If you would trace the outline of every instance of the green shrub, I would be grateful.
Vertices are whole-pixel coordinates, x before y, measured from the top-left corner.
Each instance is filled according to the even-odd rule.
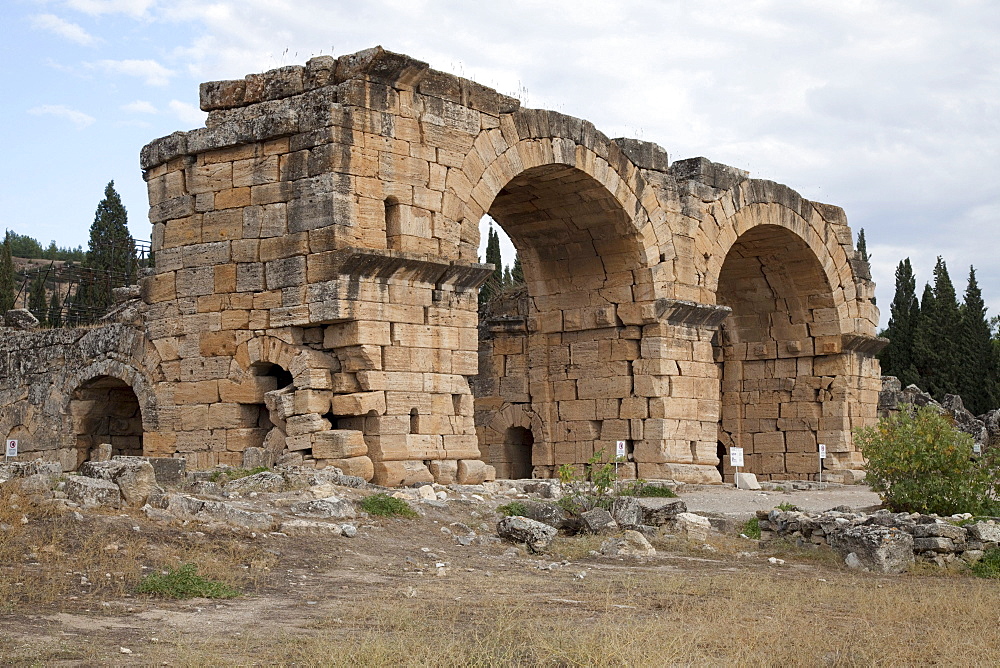
[[[417,512],[413,510],[405,500],[393,497],[385,493],[377,493],[364,498],[360,503],[361,509],[373,516],[414,518],[419,516]]]
[[[170,569],[165,573],[152,573],[143,578],[138,585],[136,591],[140,594],[146,594],[157,597],[180,599],[199,597],[208,598],[232,598],[238,596],[239,592],[228,585],[224,583],[206,578],[197,574],[196,566],[192,564],[184,564],[174,569]]]
[[[623,486],[620,492],[620,496],[648,497],[677,498],[678,495],[669,487],[648,483],[642,480],[635,480]]]
[[[987,452],[981,458],[973,458],[973,441],[971,436],[960,431],[947,418],[926,405],[915,412],[903,410],[879,421],[878,426],[856,430],[855,440],[867,462],[867,481],[873,491],[879,493],[885,505],[892,510],[950,515],[957,513],[993,514],[996,507],[996,483],[993,473],[996,469],[996,454]]]
[[[796,505],[786,502],[784,502],[774,507],[784,512],[797,511],[798,507]]]
[[[527,512],[527,508],[523,502],[518,501],[514,501],[507,504],[497,507],[497,512],[505,516],[525,516]]]
[[[755,516],[749,520],[743,525],[741,533],[745,535],[749,538],[759,540],[761,537],[761,530],[759,524],[759,519]]]
[[[975,576],[985,578],[1000,579],[1000,548],[991,548],[986,550],[982,559],[972,564],[971,569]]]

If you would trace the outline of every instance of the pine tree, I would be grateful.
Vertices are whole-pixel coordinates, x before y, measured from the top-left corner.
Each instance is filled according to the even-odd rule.
[[[909,257],[899,263],[896,271],[895,294],[890,307],[889,325],[882,334],[891,340],[879,356],[883,369],[883,374],[896,376],[904,387],[910,384],[918,383],[920,379],[914,364],[914,341],[920,317],[920,306],[915,293],[915,281]],[[863,243],[863,235],[859,240],[859,251]]]
[[[50,326],[54,328],[62,327],[62,304],[61,304],[57,287],[53,292],[49,304],[48,315],[47,319]]]
[[[34,316],[38,319],[40,324],[44,325],[47,324],[47,304],[45,285],[45,273],[39,270],[32,281],[30,288],[30,295],[28,301],[28,308]]]
[[[16,280],[11,249],[11,234],[9,230],[5,234],[4,240],[0,249],[0,319],[2,319],[4,313],[14,307],[16,296]]]
[[[956,376],[958,393],[962,396],[965,406],[975,414],[982,414],[999,406],[1000,392],[1000,365],[992,339],[992,327],[986,315],[987,309],[977,282],[974,268],[970,266],[970,272],[962,306],[956,350]]]
[[[134,241],[127,228],[127,213],[112,181],[105,187],[104,198],[98,205],[90,232],[90,238],[85,266],[92,270],[93,279],[89,284],[81,285],[73,302],[79,307],[84,307],[94,319],[108,309],[113,302],[112,295],[113,288],[131,284],[135,281],[136,253]]]

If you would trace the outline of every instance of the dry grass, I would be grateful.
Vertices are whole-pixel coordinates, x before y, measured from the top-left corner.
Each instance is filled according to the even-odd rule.
[[[128,598],[145,573],[185,563],[196,563],[201,574],[244,590],[254,590],[275,558],[257,547],[231,538],[211,538],[189,531],[154,529],[143,518],[113,513],[90,512],[81,520],[11,483],[0,487],[0,612],[12,612],[26,606],[76,607],[89,601]]]
[[[363,599],[308,628],[264,637],[248,634],[239,639],[214,637],[210,643],[175,640],[166,651],[174,665],[220,665],[247,662],[268,665],[349,666],[353,665],[468,666],[642,666],[731,664],[757,666],[889,666],[944,661],[951,665],[991,665],[1000,651],[1000,638],[980,630],[996,623],[1000,591],[989,583],[907,577],[887,578],[841,574],[821,579],[787,571],[681,575],[647,570],[637,573],[585,579],[558,598],[553,592],[538,592],[532,577],[499,578],[494,589],[468,593],[457,603],[446,585],[433,586],[414,598],[385,595]]]

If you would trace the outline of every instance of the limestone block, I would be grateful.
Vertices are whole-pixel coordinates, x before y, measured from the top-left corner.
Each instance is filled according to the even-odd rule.
[[[382,461],[373,463],[373,476],[371,481],[375,484],[389,487],[408,486],[417,483],[433,483],[434,479],[427,466],[421,462],[413,461]]]
[[[428,468],[437,484],[446,485],[455,483],[457,479],[458,469],[458,460],[433,460],[428,463]]]
[[[332,410],[334,414],[348,416],[354,415],[359,416],[366,415],[373,410],[376,414],[384,414],[386,410],[386,393],[379,391],[361,392],[348,394],[334,395],[332,401]]]
[[[272,417],[284,420],[295,414],[294,393],[294,389],[289,387],[271,391],[264,392],[264,402]]]
[[[289,437],[310,434],[331,429],[331,423],[321,415],[315,414],[307,415],[293,415],[287,418],[286,423],[286,433]]]
[[[366,455],[368,451],[363,432],[355,430],[331,430],[312,433],[312,446],[313,456],[319,459],[344,459]]]
[[[351,346],[367,345],[380,346],[387,346],[392,344],[390,323],[386,322],[360,321],[354,321],[326,326],[324,333],[323,343],[325,349],[334,349]]]
[[[366,481],[372,481],[374,474],[374,466],[372,461],[367,455],[340,459],[327,459],[317,460],[317,468],[330,467],[334,467],[340,469],[346,476],[356,476]]]
[[[457,480],[459,484],[480,484],[483,482],[495,480],[496,474],[494,467],[490,466],[479,460],[462,460],[458,461]]]
[[[115,508],[121,507],[122,501],[121,491],[117,485],[109,480],[74,475],[67,478],[65,490],[68,498],[84,507],[109,506]]]
[[[293,408],[294,414],[301,415],[312,413],[319,414],[325,414],[330,410],[331,402],[331,395],[329,391],[304,389],[299,389],[294,392],[293,397]]]

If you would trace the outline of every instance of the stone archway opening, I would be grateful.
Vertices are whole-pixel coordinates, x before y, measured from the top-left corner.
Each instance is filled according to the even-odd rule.
[[[91,459],[105,459],[116,455],[143,456],[143,430],[141,409],[137,395],[131,386],[123,380],[109,376],[99,376],[80,385],[73,393],[69,406],[76,441],[77,465]]]
[[[505,469],[503,477],[513,479],[523,479],[532,478],[532,447],[534,443],[534,437],[530,428],[518,427],[511,427],[506,431],[503,453],[503,461],[498,463],[498,476],[501,467]]]
[[[722,364],[722,412],[719,427],[720,450],[736,446],[744,449],[745,470],[767,480],[812,478],[816,472],[817,436],[822,426],[824,403],[835,377],[823,375],[815,360],[838,334],[838,317],[832,292],[818,258],[802,239],[783,227],[761,224],[740,236],[727,254],[719,276],[717,303],[730,307],[733,313],[721,325],[721,337],[716,342],[716,355]],[[732,482],[732,471],[724,465],[725,480]]]
[[[634,394],[632,362],[639,358],[641,329],[624,325],[616,309],[644,297],[642,246],[629,215],[612,192],[586,172],[566,164],[550,164],[524,170],[499,190],[487,213],[510,238],[521,260],[525,285],[491,321],[481,323],[480,380],[476,383],[477,409],[481,413],[505,404],[527,408],[540,420],[539,429],[480,435],[480,446],[510,477],[552,477],[560,464],[583,464],[600,451],[613,459],[617,440],[641,440],[640,416],[622,408]],[[522,447],[529,433],[532,443],[528,460],[513,464],[511,447]],[[491,454],[499,449],[505,462]]]

